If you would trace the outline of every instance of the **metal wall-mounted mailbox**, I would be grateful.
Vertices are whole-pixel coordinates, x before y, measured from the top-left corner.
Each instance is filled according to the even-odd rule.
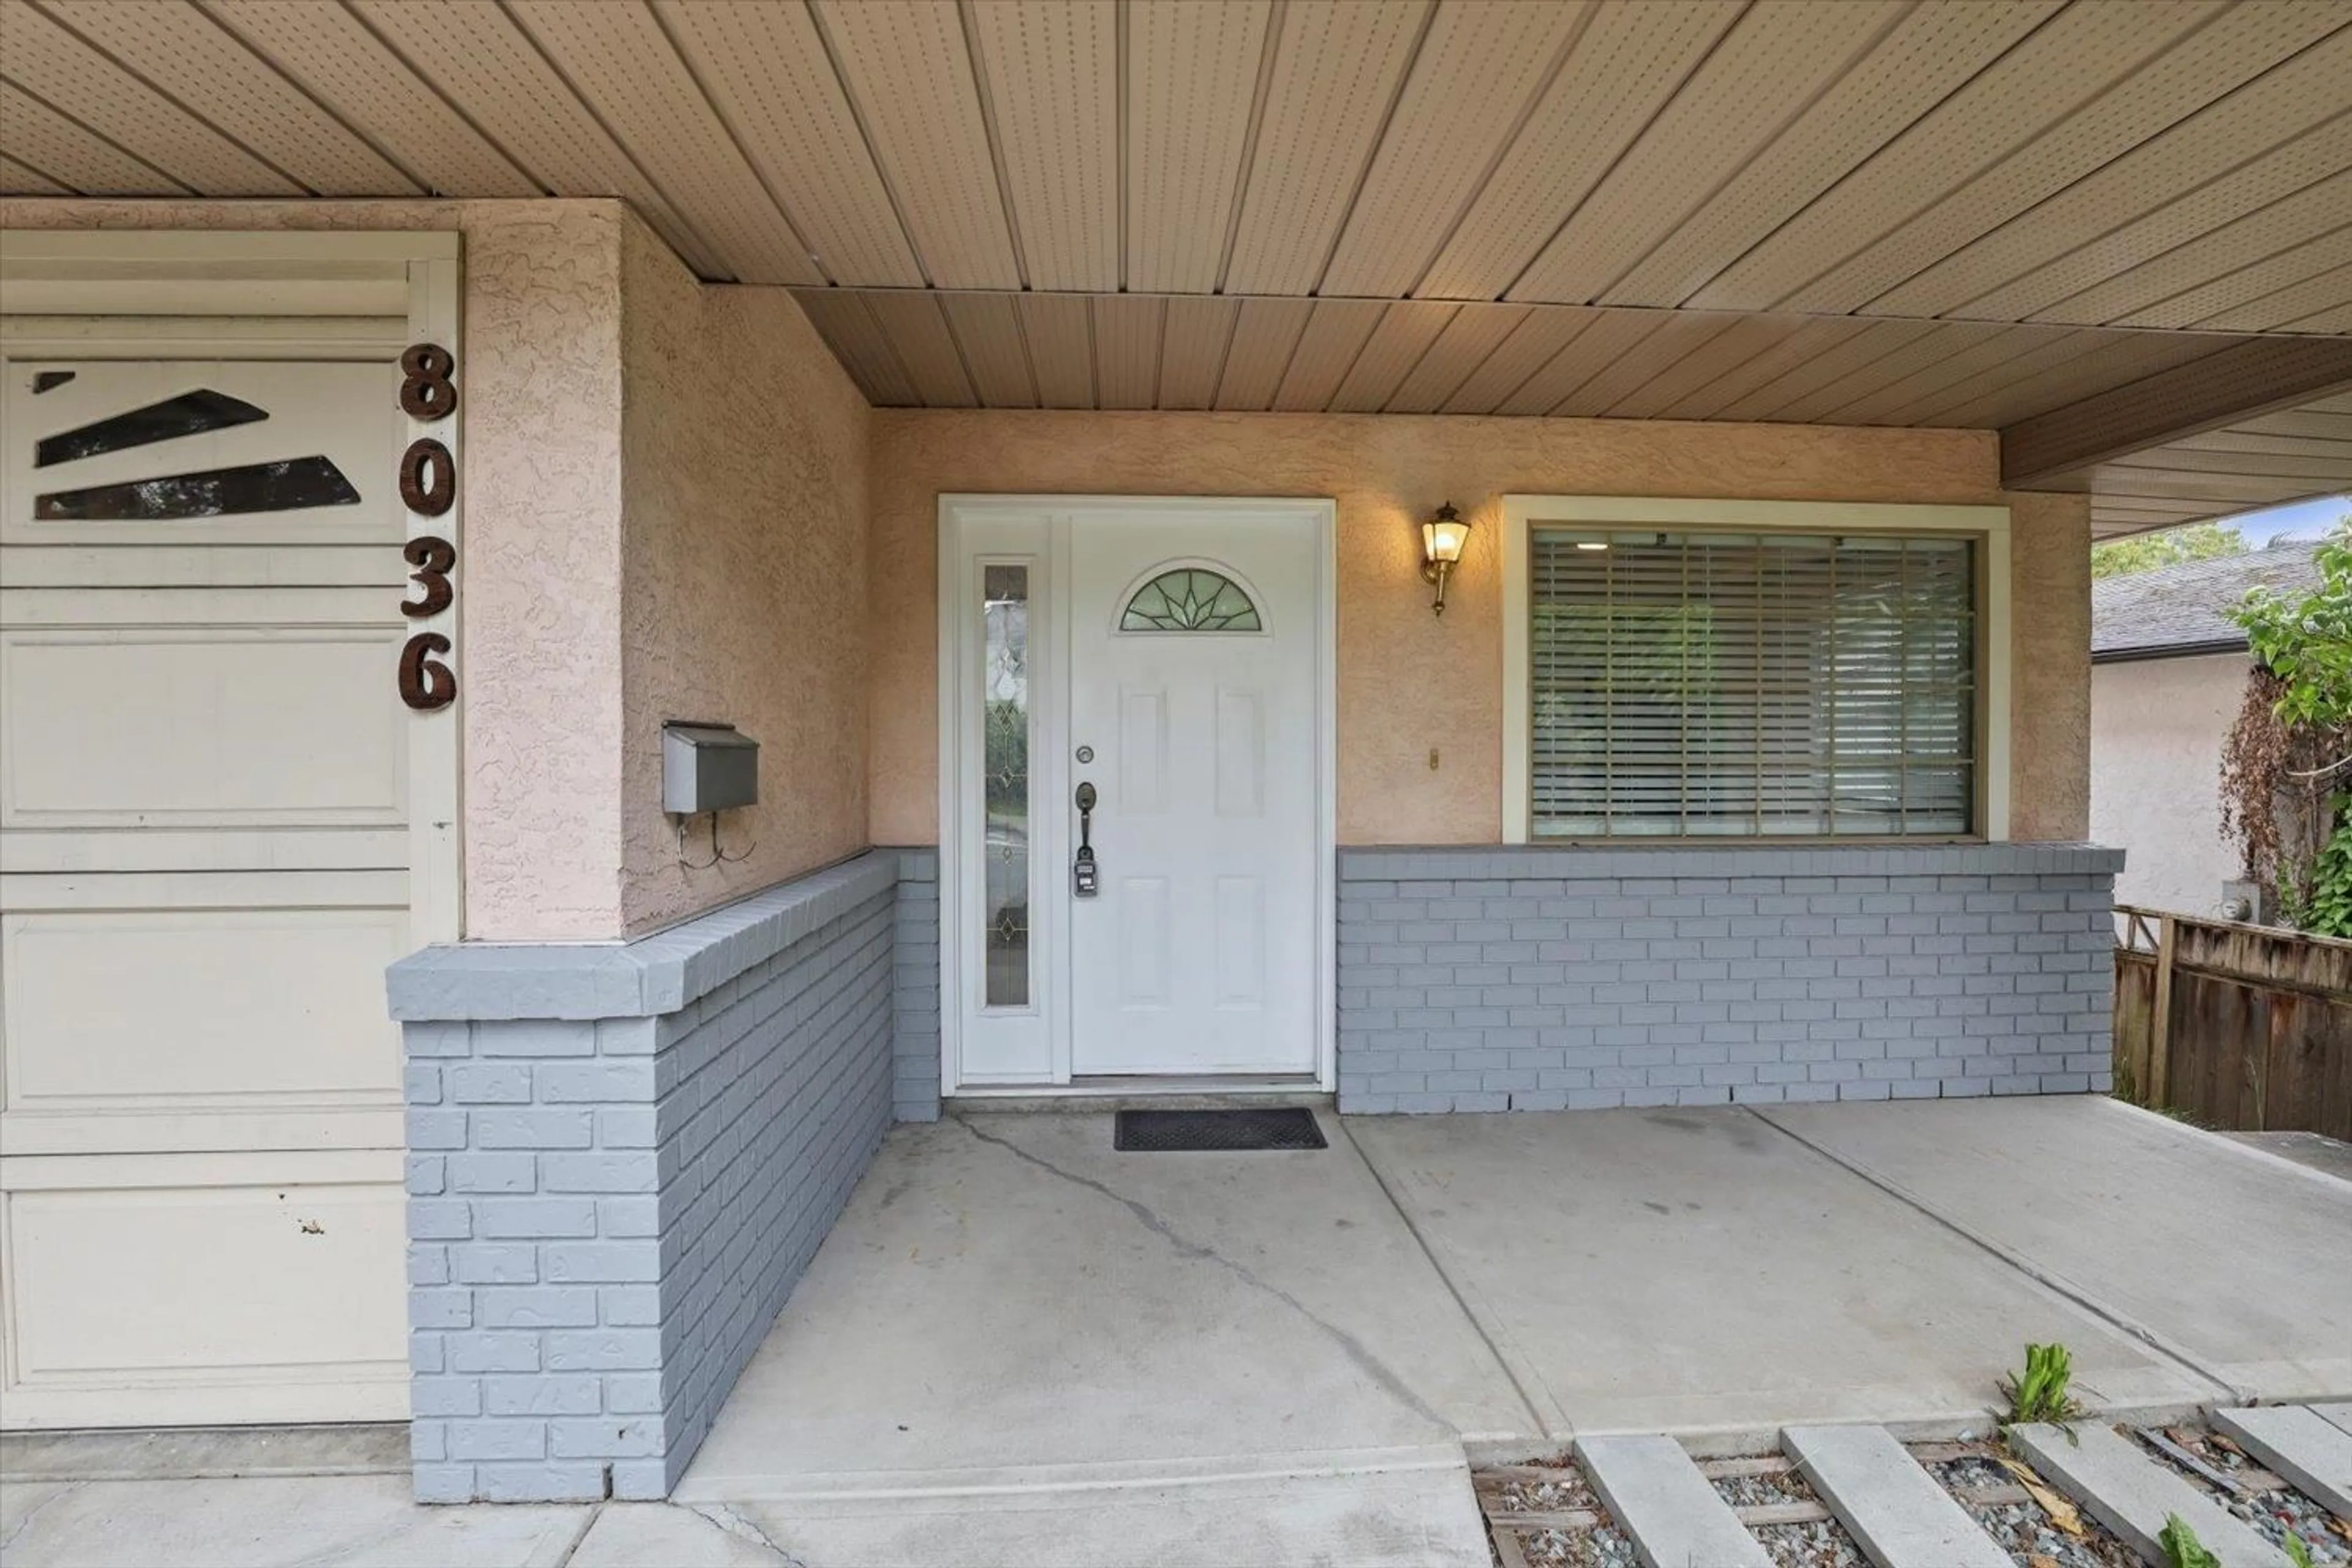
[[[663,730],[664,811],[676,815],[697,815],[751,805],[757,800],[759,743],[727,723],[672,721]]]

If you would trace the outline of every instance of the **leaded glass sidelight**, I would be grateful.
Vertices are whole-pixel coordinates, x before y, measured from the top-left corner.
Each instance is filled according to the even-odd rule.
[[[1255,632],[1263,629],[1257,609],[1245,592],[1224,574],[1204,568],[1181,568],[1158,574],[1135,593],[1123,612],[1120,631],[1222,632]]]
[[[1027,656],[1029,567],[1018,563],[983,566],[982,732],[983,736],[984,1006],[1018,1007],[1028,1005],[1031,993],[1030,921],[1032,870],[1030,846],[1031,782],[1029,763],[1031,711]]]

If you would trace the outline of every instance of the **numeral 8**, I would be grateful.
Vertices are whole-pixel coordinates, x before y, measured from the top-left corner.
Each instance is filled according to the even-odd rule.
[[[404,375],[400,391],[400,405],[412,418],[427,422],[438,421],[456,410],[458,392],[452,378],[456,365],[450,353],[436,344],[422,343],[404,350],[399,362]]]

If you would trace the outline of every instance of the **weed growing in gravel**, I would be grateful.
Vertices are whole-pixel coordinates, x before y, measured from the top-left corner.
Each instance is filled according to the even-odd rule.
[[[2070,1394],[2071,1354],[2062,1343],[2028,1344],[2022,1376],[2004,1375],[1999,1388],[2011,1405],[2007,1425],[2067,1422],[2084,1414]]]
[[[2158,1538],[2165,1555],[2166,1568],[2222,1568],[2220,1559],[2200,1542],[2191,1528],[2177,1514],[2168,1514],[2166,1525]]]
[[[2291,1530],[2284,1534],[2282,1544],[2286,1554],[2295,1568],[2317,1568],[2315,1560],[2309,1549],[2298,1535]]]

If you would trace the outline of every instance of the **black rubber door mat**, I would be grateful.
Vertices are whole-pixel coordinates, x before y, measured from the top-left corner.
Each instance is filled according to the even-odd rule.
[[[1115,1150],[1122,1152],[1232,1152],[1324,1150],[1328,1145],[1312,1110],[1305,1108],[1203,1110],[1126,1110],[1116,1112]]]

